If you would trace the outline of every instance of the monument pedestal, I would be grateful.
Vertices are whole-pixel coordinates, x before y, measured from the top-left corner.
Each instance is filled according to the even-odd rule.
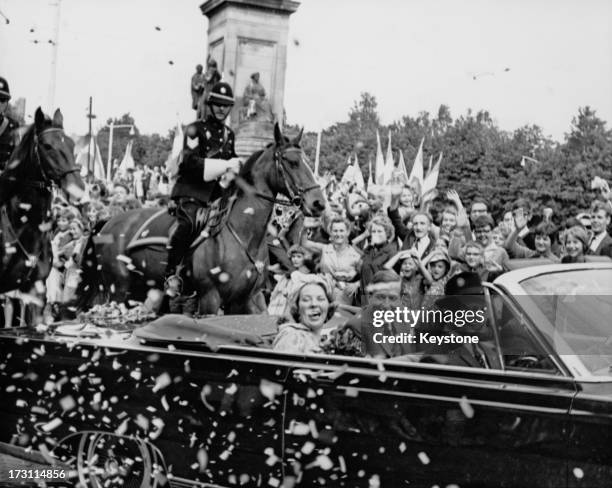
[[[285,78],[289,24],[289,18],[298,8],[299,2],[292,0],[206,0],[200,7],[201,12],[209,19],[208,30],[208,55],[216,60],[224,81],[230,84],[234,92],[236,103],[229,119],[233,130],[238,131],[240,123],[238,113],[243,106],[242,97],[252,74],[257,71],[260,75],[260,82],[268,96],[272,111],[279,123],[283,124]],[[259,140],[261,131],[245,129],[246,133],[254,132],[253,141]],[[270,137],[274,133],[270,129]]]
[[[236,153],[244,161],[256,151],[264,149],[270,143],[274,141],[274,126],[272,122],[252,121],[240,123],[236,131],[235,146]]]

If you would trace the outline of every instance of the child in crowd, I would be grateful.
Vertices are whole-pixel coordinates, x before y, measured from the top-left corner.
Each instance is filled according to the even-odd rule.
[[[301,286],[306,282],[315,278],[316,275],[313,274],[311,269],[312,263],[311,264],[312,255],[303,247],[299,245],[292,245],[287,253],[293,268],[291,272],[286,275],[278,275],[278,281],[271,294],[268,309],[269,315],[284,315],[288,298]]]
[[[423,262],[415,260],[421,271],[425,288],[421,306],[425,308],[432,308],[437,299],[444,295],[445,284],[450,276],[451,266],[451,260],[446,252],[438,249],[431,253]],[[426,264],[426,268],[422,267]]]

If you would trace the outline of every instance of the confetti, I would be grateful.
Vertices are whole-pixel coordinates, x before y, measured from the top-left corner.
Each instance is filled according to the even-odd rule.
[[[420,460],[423,465],[427,465],[430,463],[430,459],[426,453],[424,452],[419,452],[418,455],[419,460]]]
[[[242,212],[245,214],[250,215],[254,215],[255,212],[253,208],[249,207]]]
[[[573,472],[573,475],[578,479],[582,479],[584,476],[584,472],[581,468],[577,467],[575,467],[572,472]]]
[[[56,418],[41,427],[44,432],[49,432],[55,429],[61,425],[62,425],[63,421],[59,418]]]
[[[197,455],[197,460],[198,462],[197,467],[199,468],[199,472],[201,472],[201,473],[205,471],[208,464],[208,455],[207,451],[203,448],[199,448]]]
[[[152,391],[154,392],[154,393],[163,389],[170,385],[172,383],[172,379],[168,373],[164,372],[164,373],[157,377],[155,386],[154,386]]]
[[[473,408],[468,401],[467,397],[463,396],[462,396],[459,402],[460,407],[465,417],[469,418],[473,418],[474,416],[474,410]]]

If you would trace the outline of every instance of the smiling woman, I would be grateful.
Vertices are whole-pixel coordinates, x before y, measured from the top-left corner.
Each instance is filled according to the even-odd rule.
[[[288,304],[288,316],[294,321],[281,325],[272,347],[276,350],[302,354],[320,352],[321,331],[325,323],[333,316],[335,308],[332,302],[333,297],[328,285],[321,278],[303,284],[295,293]]]

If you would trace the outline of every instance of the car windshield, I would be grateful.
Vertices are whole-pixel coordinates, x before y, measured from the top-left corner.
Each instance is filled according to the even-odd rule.
[[[612,375],[612,330],[610,326],[612,317],[612,271],[608,269],[593,269],[591,270],[577,270],[549,273],[524,280],[520,284],[548,318],[558,332],[594,375]]]

